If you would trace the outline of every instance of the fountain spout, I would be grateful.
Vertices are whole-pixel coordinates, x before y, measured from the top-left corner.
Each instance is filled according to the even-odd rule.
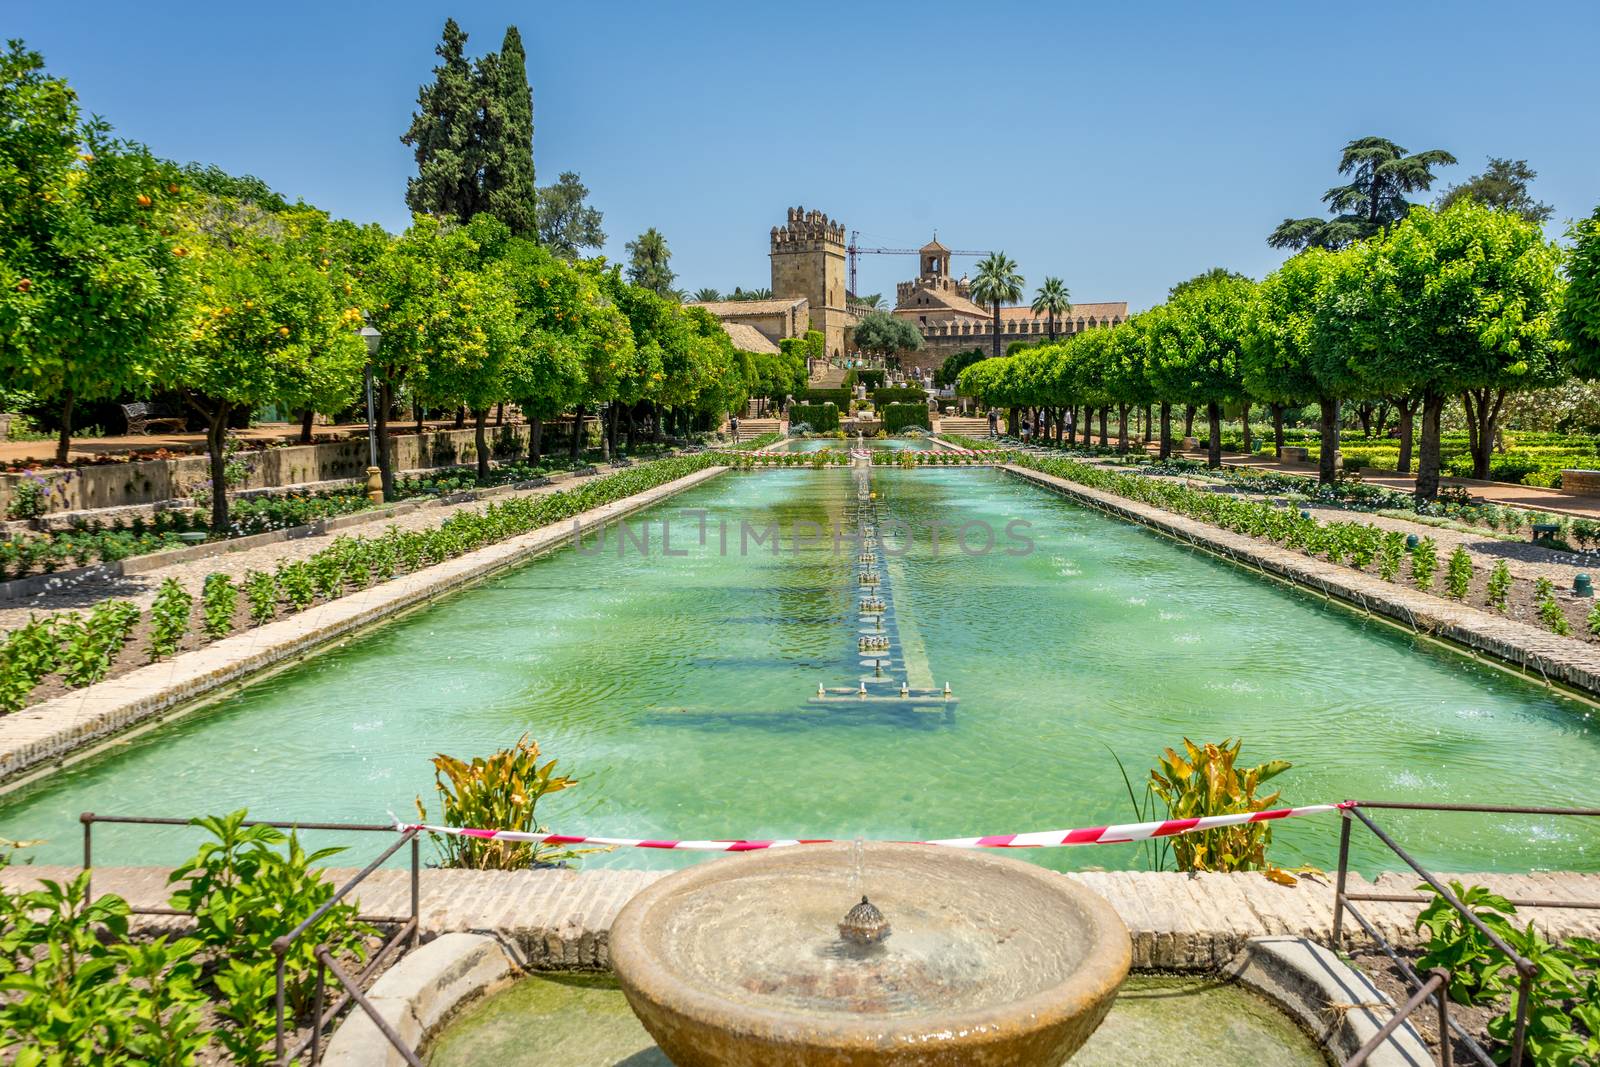
[[[851,943],[864,946],[878,944],[887,938],[891,932],[890,926],[879,909],[869,901],[867,896],[863,895],[859,904],[851,908],[839,926],[840,937]]]

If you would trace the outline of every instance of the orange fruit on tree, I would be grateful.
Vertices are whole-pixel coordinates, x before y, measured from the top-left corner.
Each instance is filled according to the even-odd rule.
[[[20,291],[25,293],[31,290],[31,279],[24,277],[18,281],[16,288]]]
[[[138,194],[137,201],[139,206],[149,208],[153,202],[150,196],[143,194]]]

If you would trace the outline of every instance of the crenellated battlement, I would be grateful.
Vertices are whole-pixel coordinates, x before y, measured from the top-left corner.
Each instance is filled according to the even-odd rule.
[[[841,254],[845,243],[845,229],[842,223],[831,219],[823,212],[815,210],[807,211],[802,207],[788,208],[786,224],[771,229],[771,251],[776,253],[812,250],[820,246],[837,245]]]

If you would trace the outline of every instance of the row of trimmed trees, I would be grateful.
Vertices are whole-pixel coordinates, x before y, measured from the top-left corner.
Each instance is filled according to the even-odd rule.
[[[1578,378],[1600,377],[1600,212],[1573,227],[1571,252],[1545,239],[1537,222],[1465,201],[1440,212],[1419,206],[1386,232],[1338,251],[1308,248],[1259,283],[1219,272],[1178,288],[1167,302],[1113,326],[971,365],[959,377],[959,390],[993,406],[1031,410],[1039,430],[1063,439],[1068,421],[1087,430],[1091,411],[1119,413],[1119,444],[1126,449],[1128,412],[1158,406],[1162,457],[1170,453],[1172,409],[1204,412],[1209,426],[1209,462],[1219,466],[1223,408],[1243,408],[1247,437],[1250,406],[1264,404],[1271,412],[1280,451],[1284,411],[1314,403],[1320,408],[1321,480],[1336,478],[1341,409],[1345,403],[1388,403],[1400,414],[1400,470],[1410,471],[1412,437],[1418,441],[1416,493],[1420,500],[1436,498],[1440,471],[1440,417],[1447,401],[1458,397],[1464,407],[1477,477],[1487,477],[1497,422],[1507,395]],[[1088,408],[1081,420],[1067,420],[1068,411]]]
[[[41,57],[15,44],[0,59],[0,383],[55,406],[62,423],[57,462],[66,463],[74,403],[177,392],[208,427],[214,528],[227,527],[226,436],[231,420],[262,407],[334,414],[358,404],[370,356],[359,330],[368,322],[382,337],[371,359],[384,487],[394,489],[388,416],[399,404],[473,413],[480,475],[487,473],[486,417],[498,404],[516,404],[531,421],[533,459],[538,460],[541,421],[571,411],[576,425],[604,404],[608,415],[601,441],[608,453],[622,434],[690,429],[758,396],[783,396],[804,386],[804,363],[793,356],[738,352],[716,318],[630,283],[602,260],[568,261],[484,212],[465,224],[420,215],[403,235],[337,220],[303,204],[287,204],[253,179],[234,179],[213,169],[180,168],[82,118],[70,87],[44,72]]]

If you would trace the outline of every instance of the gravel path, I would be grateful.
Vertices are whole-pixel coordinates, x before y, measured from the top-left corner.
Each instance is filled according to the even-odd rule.
[[[461,510],[482,510],[490,501],[479,501],[424,507],[384,520],[377,519],[333,532],[272,543],[222,555],[189,561],[137,574],[91,582],[46,591],[26,600],[5,602],[0,608],[0,631],[26,623],[30,617],[86,608],[108,597],[128,598],[144,610],[151,604],[160,585],[166,578],[175,578],[197,596],[206,575],[225,572],[239,582],[248,570],[272,570],[280,563],[304,559],[328,546],[337,536],[378,535],[391,524],[405,531],[434,528]],[[493,500],[540,496],[572,487],[584,479],[577,478],[497,495]]]

